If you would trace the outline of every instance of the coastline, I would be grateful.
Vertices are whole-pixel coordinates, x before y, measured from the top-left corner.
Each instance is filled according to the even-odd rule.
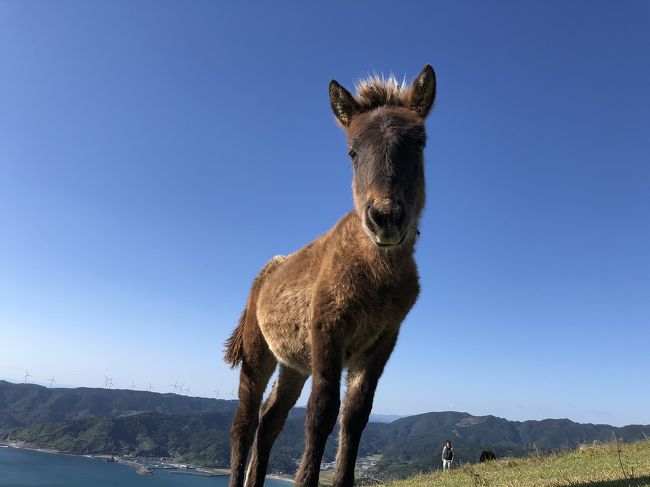
[[[23,441],[6,441],[0,441],[0,447],[6,447],[25,450],[35,451],[43,453],[75,456],[80,457],[90,458],[106,462],[113,458],[115,462],[133,468],[138,474],[143,469],[151,469],[150,464],[133,459],[117,455],[99,454],[81,454],[47,448],[42,448]],[[152,457],[150,462],[164,466],[158,468],[183,470],[190,475],[192,471],[197,472],[197,475],[210,476],[226,476],[230,475],[230,470],[225,468],[208,467],[182,463],[176,461],[172,459],[161,461],[156,461]],[[268,474],[266,478],[294,483],[294,478],[288,475],[274,474]]]
[[[0,446],[4,446],[12,448],[43,452],[43,453],[58,454],[66,454],[78,456],[86,456],[88,455],[83,455],[65,452],[52,449],[44,448],[40,448],[35,446],[31,446],[29,443],[22,441],[0,441]]]
[[[267,473],[266,478],[270,479],[283,481],[292,483],[293,485],[295,482],[295,476],[293,476],[286,474],[268,474]]]

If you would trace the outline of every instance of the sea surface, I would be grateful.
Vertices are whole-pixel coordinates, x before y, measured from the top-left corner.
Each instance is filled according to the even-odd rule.
[[[154,487],[227,487],[229,476],[206,477],[190,475],[174,474],[171,470],[156,469],[153,476],[142,476],[137,474],[133,468],[116,463],[110,463],[97,459],[74,455],[56,454],[0,446],[0,487]],[[270,487],[290,487],[292,483],[268,478],[264,485]]]

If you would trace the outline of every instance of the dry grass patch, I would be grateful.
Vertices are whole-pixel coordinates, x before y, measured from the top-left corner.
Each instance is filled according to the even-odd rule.
[[[389,483],[386,487],[571,487],[627,487],[650,486],[650,439],[628,444],[613,443],[595,446],[583,446],[574,451],[551,454],[535,454],[521,459],[507,458],[481,464],[467,465],[448,472],[439,471]]]

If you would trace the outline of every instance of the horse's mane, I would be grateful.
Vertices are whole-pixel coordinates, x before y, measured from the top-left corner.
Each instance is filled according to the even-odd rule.
[[[355,86],[356,89],[355,100],[363,112],[371,110],[380,106],[400,106],[407,107],[410,105],[411,91],[411,86],[407,84],[405,80],[399,82],[392,73],[387,79],[383,76],[373,75],[359,81]]]

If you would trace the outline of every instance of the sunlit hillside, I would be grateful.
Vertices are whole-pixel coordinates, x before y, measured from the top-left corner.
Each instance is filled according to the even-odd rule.
[[[468,465],[446,472],[439,471],[389,483],[386,487],[527,487],[624,487],[650,486],[650,439],[638,442],[626,444],[613,443],[594,446],[581,446],[576,451],[546,455],[532,455],[526,458],[514,459],[507,458],[481,464]]]

